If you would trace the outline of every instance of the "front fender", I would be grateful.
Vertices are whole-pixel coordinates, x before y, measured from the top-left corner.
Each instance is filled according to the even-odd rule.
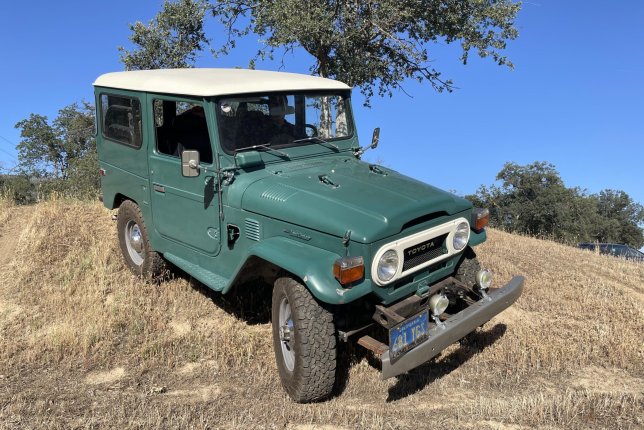
[[[369,293],[372,284],[367,280],[363,280],[360,284],[348,289],[343,288],[335,278],[333,274],[333,264],[340,255],[283,237],[273,237],[260,242],[250,248],[250,255],[255,256],[272,263],[300,278],[309,290],[318,300],[330,304],[345,304]]]

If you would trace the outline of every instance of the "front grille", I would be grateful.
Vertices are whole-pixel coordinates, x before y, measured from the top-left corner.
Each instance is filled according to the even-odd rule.
[[[407,248],[404,251],[403,272],[448,253],[447,248],[445,244],[445,240],[448,234],[444,234]]]

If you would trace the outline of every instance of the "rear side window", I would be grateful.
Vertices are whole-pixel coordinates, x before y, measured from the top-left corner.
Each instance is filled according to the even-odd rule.
[[[102,133],[105,138],[116,142],[136,148],[140,148],[142,143],[141,134],[141,114],[140,103],[138,99],[129,97],[106,94],[102,94],[101,99],[102,125]]]

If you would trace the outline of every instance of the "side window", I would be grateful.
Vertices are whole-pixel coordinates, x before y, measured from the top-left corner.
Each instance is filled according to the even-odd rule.
[[[142,143],[141,134],[141,114],[140,103],[138,99],[129,97],[106,94],[101,94],[102,129],[102,133],[105,138],[120,143],[139,149]]]
[[[212,164],[213,154],[204,109],[201,104],[188,102],[178,102],[167,100],[155,99],[153,103],[156,137],[156,146],[159,153],[180,158],[182,150],[195,150],[199,151],[201,163]]]

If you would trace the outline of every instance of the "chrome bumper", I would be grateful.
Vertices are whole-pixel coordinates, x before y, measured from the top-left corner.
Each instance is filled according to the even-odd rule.
[[[508,284],[501,288],[489,291],[488,298],[482,299],[444,321],[444,327],[437,326],[430,330],[428,339],[399,358],[392,365],[388,350],[381,355],[382,367],[381,379],[387,379],[399,375],[417,367],[439,354],[443,350],[453,343],[459,340],[513,304],[519,297],[523,290],[524,280],[523,276],[515,276]]]

